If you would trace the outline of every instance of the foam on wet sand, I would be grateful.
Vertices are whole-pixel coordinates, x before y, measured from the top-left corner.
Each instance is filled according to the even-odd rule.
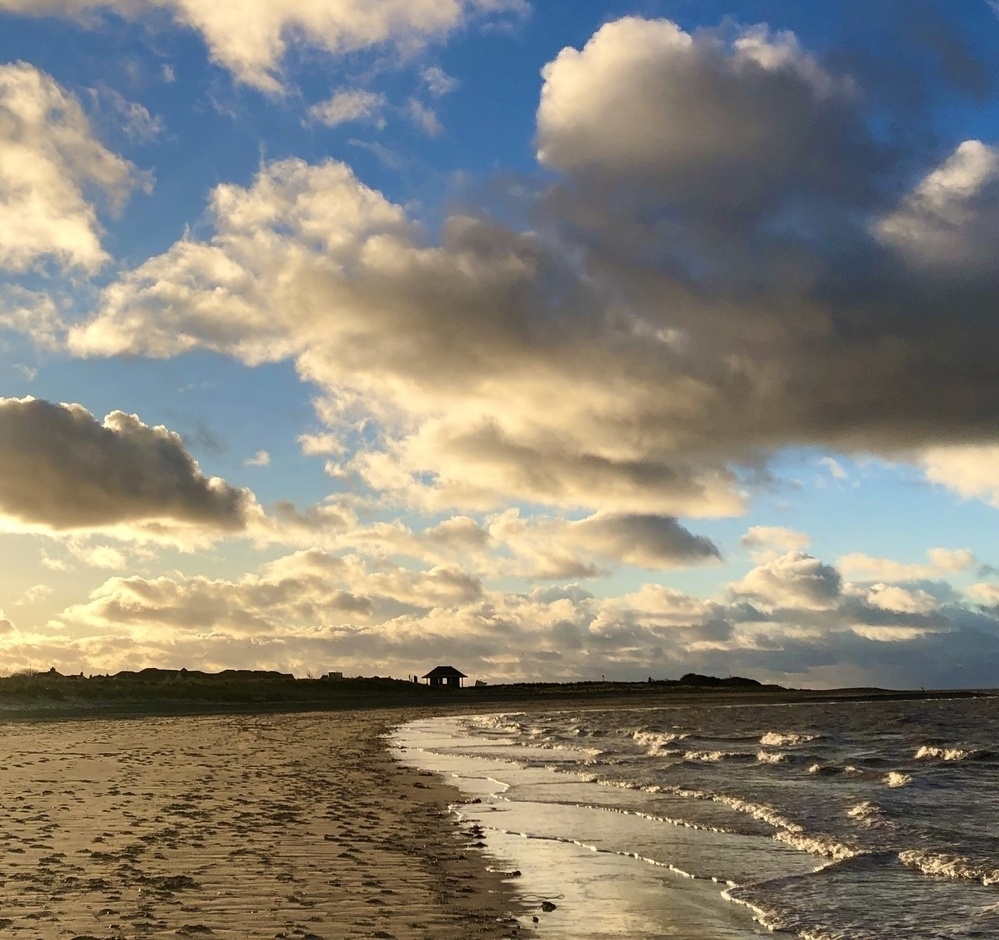
[[[381,735],[403,715],[376,711],[348,713],[94,719],[10,723],[0,726],[0,858],[0,926],[4,937],[214,937],[238,940],[461,937],[471,940],[530,936],[510,914],[519,910],[513,889],[446,810],[460,795],[433,776],[399,766],[387,752]]]

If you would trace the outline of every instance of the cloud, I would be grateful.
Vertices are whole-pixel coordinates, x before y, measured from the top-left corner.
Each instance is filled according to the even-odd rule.
[[[976,563],[975,554],[967,549],[934,548],[927,551],[927,563],[902,563],[892,559],[873,557],[860,552],[849,553],[837,559],[837,566],[844,576],[855,581],[915,581],[921,579],[931,579],[946,575],[958,574],[970,570]]]
[[[740,539],[741,546],[747,550],[756,561],[763,562],[769,561],[790,551],[807,549],[812,540],[807,534],[781,526],[753,526],[748,529]]]
[[[241,532],[259,511],[249,491],[234,488],[218,478],[207,478],[184,448],[180,436],[162,427],[148,427],[135,416],[116,411],[100,422],[79,404],[55,404],[34,398],[6,399],[0,399],[0,506],[6,529],[55,533],[96,530],[148,540],[179,538],[184,532],[218,534]]]
[[[178,666],[197,660],[208,668],[239,666],[289,669],[303,675],[320,663],[355,674],[405,675],[422,663],[458,657],[461,668],[484,678],[509,679],[606,675],[624,678],[676,677],[688,671],[752,675],[765,680],[821,686],[852,681],[893,685],[985,685],[999,632],[995,611],[971,608],[952,598],[934,598],[928,589],[884,583],[866,586],[843,583],[835,569],[798,551],[751,571],[729,591],[704,599],[664,584],[649,583],[616,597],[597,597],[576,583],[543,586],[525,593],[487,588],[473,569],[452,563],[398,566],[382,557],[308,549],[280,557],[236,578],[171,577],[113,577],[94,589],[85,601],[67,607],[41,632],[0,635],[0,647],[11,667],[56,665],[62,671],[129,669],[151,661]],[[471,545],[473,553],[493,537],[466,517],[453,517],[426,537],[450,551]],[[997,598],[994,586],[980,585],[973,596],[988,607]]]
[[[978,445],[933,447],[925,450],[918,456],[917,461],[922,466],[926,479],[949,489],[965,499],[980,499],[999,509],[999,445]]]
[[[257,467],[267,467],[270,463],[270,454],[265,450],[259,450],[253,457],[249,458],[244,462],[246,466]]]
[[[282,86],[280,70],[282,60],[291,45],[315,48],[336,56],[374,47],[392,46],[406,55],[476,20],[523,15],[528,8],[525,0],[426,0],[417,4],[409,0],[381,0],[374,4],[343,0],[279,0],[228,0],[224,4],[209,0],[42,0],[0,0],[0,10],[25,15],[73,16],[110,12],[155,23],[153,14],[164,10],[180,25],[195,30],[203,37],[213,61],[232,72],[238,80],[267,92],[278,92]]]
[[[709,33],[691,35],[670,21],[627,17],[602,26],[580,50],[565,48],[543,70],[544,84],[537,116],[537,152],[540,163],[598,186],[615,187],[640,199],[661,198],[700,212],[750,211],[771,204],[792,190],[856,195],[856,177],[849,171],[859,162],[875,157],[853,109],[854,87],[849,80],[831,73],[801,47],[793,33],[771,33],[763,26],[746,29],[727,42]]]
[[[220,630],[234,636],[285,634],[295,623],[326,622],[331,618],[366,619],[370,611],[370,600],[338,589],[325,588],[321,574],[304,570],[271,578],[249,577],[235,583],[198,577],[180,580],[164,577],[148,580],[140,578],[113,578],[92,592],[87,603],[70,607],[60,615],[60,620],[79,625],[155,635],[159,630],[208,635]]]
[[[91,90],[91,97],[95,104],[108,112],[108,119],[130,139],[142,144],[149,144],[159,139],[164,132],[165,126],[162,118],[153,114],[142,104],[127,99],[119,92],[105,85],[100,85]]]
[[[733,596],[746,598],[770,608],[798,608],[809,611],[818,610],[828,610],[836,607],[840,599],[841,575],[836,569],[801,551],[791,551],[784,555],[753,568],[741,581],[730,587]]]
[[[879,237],[896,248],[913,268],[933,268],[944,274],[993,273],[988,269],[995,264],[994,234],[999,226],[999,149],[977,140],[965,140],[942,164],[923,179],[895,210],[877,221],[876,230]]]
[[[383,94],[360,89],[336,91],[330,98],[309,108],[308,113],[309,118],[330,127],[353,121],[365,121],[384,126],[382,114],[387,102]]]
[[[666,570],[719,561],[720,551],[709,539],[691,533],[671,517],[637,514],[600,513],[575,521],[542,517],[524,517],[516,510],[509,510],[489,520],[488,533],[492,548],[512,556],[509,568],[501,565],[496,572],[540,579],[586,578],[606,573],[605,564],[627,564],[648,569]]]
[[[434,110],[415,98],[410,98],[407,107],[408,114],[413,123],[429,136],[433,137],[440,136],[444,129],[437,114]]]
[[[614,511],[714,515],[740,511],[745,497],[733,472],[693,455],[678,455],[667,441],[624,416],[648,412],[652,423],[671,382],[666,362],[638,364],[647,343],[635,343],[622,360],[595,336],[575,336],[567,316],[590,316],[587,297],[566,282],[567,297],[547,298],[538,281],[556,288],[569,275],[536,238],[459,216],[446,225],[443,246],[430,247],[402,210],[359,183],[345,165],[287,160],[265,166],[251,188],[219,186],[212,197],[215,234],[207,241],[182,240],[105,289],[97,316],[70,331],[69,348],[79,355],[143,354],[163,358],[200,346],[237,356],[248,364],[295,357],[301,375],[321,386],[328,396],[323,415],[336,431],[370,419],[383,436],[379,446],[361,452],[342,469],[404,501],[432,507],[492,508],[514,498],[569,507],[588,506]],[[656,374],[629,380],[631,354],[641,372],[649,365]]]
[[[668,568],[720,560],[720,551],[708,538],[692,534],[674,518],[647,514],[623,514],[600,513],[571,524],[569,530],[581,544],[600,556],[647,568]]]
[[[986,582],[973,584],[968,591],[969,595],[974,599],[984,605],[994,607],[999,607],[999,585]]]
[[[29,290],[21,285],[11,284],[0,284],[0,328],[27,335],[36,347],[55,350],[64,344],[66,327],[64,316],[65,299],[46,292]]]
[[[0,64],[0,268],[20,274],[45,258],[65,267],[77,267],[94,274],[109,258],[101,244],[102,231],[92,197],[101,197],[112,212],[121,207],[132,189],[144,181],[133,165],[107,149],[95,138],[78,100],[44,73],[27,63]]]
[[[66,546],[70,554],[84,565],[90,567],[114,570],[124,570],[130,566],[130,561],[127,555],[121,549],[105,544],[90,544],[86,539],[70,539]]]
[[[957,283],[941,264],[911,268],[904,245],[878,235],[877,222],[912,209],[914,154],[891,162],[864,128],[891,123],[864,110],[874,100],[787,35],[756,28],[688,34],[668,21],[630,18],[603,26],[582,50],[565,50],[548,66],[538,116],[537,149],[553,180],[532,206],[535,229],[520,232],[484,216],[451,215],[432,234],[339,163],[283,160],[263,165],[250,186],[217,186],[204,225],[106,286],[90,319],[68,330],[72,354],[172,356],[200,347],[236,357],[248,364],[288,359],[315,389],[325,429],[303,446],[317,450],[338,441],[327,467],[339,483],[424,512],[494,512],[512,506],[668,518],[738,515],[779,451],[800,446],[918,461],[927,448],[991,443],[999,429],[999,392],[991,350],[999,345],[993,265],[975,263]],[[978,208],[988,214],[990,187],[974,185],[967,195],[971,232]],[[980,250],[999,263],[995,239],[981,239]]]
[[[86,568],[121,571],[134,571],[150,562],[157,554],[154,546],[140,542],[123,542],[119,540],[114,544],[109,544],[106,536],[85,534],[61,538],[61,544],[67,555]],[[42,564],[54,570],[69,570],[69,564],[60,564],[44,554]]]
[[[345,449],[343,442],[334,434],[330,433],[299,434],[297,441],[301,446],[302,454],[306,456],[327,455],[335,455],[342,454]]]
[[[57,623],[81,628],[112,629],[140,636],[155,635],[159,631],[208,636],[221,632],[241,636],[292,636],[328,628],[355,629],[374,620],[390,631],[394,617],[427,613],[439,607],[458,607],[476,602],[483,595],[480,582],[454,565],[439,565],[420,572],[392,566],[370,571],[354,556],[337,557],[313,549],[287,555],[261,567],[260,571],[233,581],[201,577],[111,578],[92,592],[86,602],[68,608],[57,617]]]
[[[27,588],[15,603],[16,606],[32,605],[37,604],[43,601],[51,595],[52,589],[49,585],[43,584],[36,584]]]
[[[450,75],[438,66],[430,66],[422,69],[421,76],[430,94],[434,97],[442,97],[452,93],[459,87],[460,83],[456,78]]]
[[[881,583],[876,583],[866,587],[858,585],[849,585],[844,590],[844,594],[858,599],[867,607],[903,614],[928,614],[938,610],[942,605],[941,601],[931,593],[921,588]]]
[[[840,462],[833,458],[826,456],[819,459],[819,464],[824,467],[830,476],[837,481],[843,481],[849,479],[849,475]]]

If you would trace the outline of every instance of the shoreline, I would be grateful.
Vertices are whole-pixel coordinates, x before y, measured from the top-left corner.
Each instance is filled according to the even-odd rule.
[[[832,692],[707,692],[614,695],[604,694],[477,699],[461,691],[438,695],[432,704],[320,708],[304,703],[157,703],[117,703],[111,708],[40,707],[14,714],[0,709],[0,757],[6,769],[0,847],[9,861],[6,881],[0,884],[0,925],[12,939],[34,940],[45,921],[61,934],[128,940],[141,936],[201,935],[229,940],[362,940],[417,940],[434,935],[490,940],[537,937],[530,927],[532,886],[504,878],[505,860],[491,858],[475,830],[449,809],[470,799],[440,775],[406,764],[392,750],[389,736],[397,727],[421,718],[477,713],[614,707],[680,708],[694,704],[747,705],[978,697],[971,690],[839,690]]]

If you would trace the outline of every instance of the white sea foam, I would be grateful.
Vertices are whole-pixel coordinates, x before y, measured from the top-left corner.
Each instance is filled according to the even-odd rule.
[[[865,800],[853,806],[847,810],[846,815],[855,819],[865,819],[880,814],[881,808],[874,801]]]
[[[580,745],[573,745],[556,742],[543,742],[545,743],[531,745],[541,750],[558,751],[562,751],[568,754],[581,754],[590,757],[596,757],[603,753],[602,749],[594,747],[587,747]]]
[[[785,831],[776,833],[773,839],[808,853],[822,856],[838,861],[855,857],[864,854],[862,850],[845,844],[829,836],[820,834],[808,834],[801,832]]]
[[[718,750],[709,751],[703,750],[701,751],[686,751],[683,756],[685,760],[703,762],[718,762],[724,760],[729,757],[735,757],[740,755]]]
[[[706,797],[759,820],[767,823],[775,828],[794,833],[799,833],[804,831],[802,826],[786,818],[773,807],[766,804],[749,801],[736,797],[721,795],[708,795]]]
[[[756,756],[758,763],[768,763],[772,764],[785,762],[789,756],[786,753],[773,751],[759,751]]]
[[[768,746],[795,746],[815,740],[822,736],[815,734],[792,732],[767,732],[760,739],[760,744]]]
[[[980,881],[985,885],[999,884],[999,870],[986,865],[978,864],[962,856],[913,849],[900,852],[898,857],[903,864],[916,868],[927,874],[955,879],[963,879]]]
[[[643,730],[633,732],[632,737],[636,744],[645,748],[650,756],[662,756],[668,753],[677,753],[669,746],[688,737],[687,733],[669,732],[658,732]]]
[[[883,782],[890,788],[897,788],[904,787],[910,784],[913,778],[909,775],[901,772],[891,771],[883,778]]]
[[[884,811],[878,803],[870,800],[864,800],[849,808],[846,812],[846,816],[871,829],[880,829],[895,828],[895,824],[884,816]]]
[[[915,754],[915,760],[929,760],[960,761],[976,755],[976,751],[955,747],[940,747],[924,745],[919,748]]]

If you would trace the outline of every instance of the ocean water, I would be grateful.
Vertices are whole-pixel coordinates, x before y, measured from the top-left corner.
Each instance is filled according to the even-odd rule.
[[[999,937],[999,698],[820,704],[593,708],[434,718],[397,728],[393,745],[405,762],[443,774],[467,795],[455,812],[511,876],[538,911],[525,921],[552,940],[748,938],[777,933],[812,940],[939,940]]]

